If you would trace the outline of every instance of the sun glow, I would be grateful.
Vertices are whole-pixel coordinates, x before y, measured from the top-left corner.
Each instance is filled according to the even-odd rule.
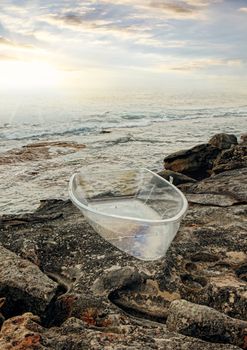
[[[0,61],[0,88],[22,88],[27,89],[56,87],[61,81],[61,73],[51,65],[47,63],[35,61],[36,62],[12,61]]]

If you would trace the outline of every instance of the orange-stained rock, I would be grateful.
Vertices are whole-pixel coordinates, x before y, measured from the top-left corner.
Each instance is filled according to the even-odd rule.
[[[46,348],[40,344],[42,327],[38,324],[40,321],[39,317],[35,316],[31,313],[25,313],[25,314],[11,318],[5,321],[1,329],[0,334],[0,349],[3,350],[45,350]]]

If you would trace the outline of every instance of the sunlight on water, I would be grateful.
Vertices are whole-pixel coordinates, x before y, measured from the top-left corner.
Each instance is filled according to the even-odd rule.
[[[247,130],[247,110],[246,97],[242,96],[190,94],[178,95],[165,92],[139,92],[135,93],[119,92],[94,93],[51,91],[37,93],[27,92],[15,93],[0,92],[0,154],[2,181],[0,185],[1,196],[0,203],[0,212],[26,212],[38,206],[40,199],[51,198],[67,198],[67,188],[69,176],[76,170],[84,166],[92,171],[112,168],[142,166],[152,169],[162,170],[164,156],[175,151],[191,147],[199,143],[207,142],[215,133],[221,132],[232,133],[238,136]],[[75,142],[85,145],[82,149],[75,149],[68,146],[60,147],[42,147],[39,152],[34,153],[34,149],[23,149],[22,146],[46,140]],[[14,148],[14,156],[5,152]]]

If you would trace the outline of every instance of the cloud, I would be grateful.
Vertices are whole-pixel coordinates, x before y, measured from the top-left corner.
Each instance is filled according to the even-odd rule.
[[[0,61],[9,61],[16,60],[16,57],[14,56],[9,55],[0,53]]]
[[[5,37],[0,37],[0,45],[14,46],[14,43],[8,39],[4,38]]]
[[[150,2],[150,8],[155,8],[155,9],[167,11],[168,13],[181,14],[185,15],[190,14],[197,8],[194,6],[190,6],[187,4],[183,2],[181,3],[170,2],[166,2],[158,0],[154,0]]]
[[[243,7],[238,9],[240,10],[238,11],[242,12],[247,13],[247,7]]]
[[[138,11],[145,13],[147,17],[152,17],[154,14],[160,18],[169,19],[180,19],[178,20],[187,19],[199,20],[207,18],[204,11],[209,5],[215,3],[223,1],[221,0],[148,0],[144,1],[140,0],[101,0],[104,2],[109,4],[110,3],[121,6],[125,6],[127,5],[132,6],[132,8]]]
[[[222,67],[227,68],[241,67],[246,65],[246,62],[244,60],[236,58],[237,59],[223,59],[219,58],[219,59],[210,58],[208,59],[200,59],[188,60],[176,63],[172,63],[168,62],[160,65],[158,69],[162,71],[175,71],[188,72],[201,70],[205,70],[214,68],[218,68]]]
[[[0,45],[13,47],[25,49],[35,49],[35,47],[33,45],[19,42],[13,41],[7,38],[3,37],[0,36]]]
[[[246,12],[247,7],[239,9],[239,3],[219,0],[86,0],[22,1],[21,7],[16,4],[21,0],[6,0],[6,4],[0,12],[0,44],[5,57],[27,60],[38,58],[53,61],[58,65],[71,70],[85,70],[95,67],[107,70],[120,70],[124,67],[137,70],[141,69],[151,71],[154,67],[158,67],[162,70],[176,73],[205,71],[210,70],[236,68],[243,65],[242,61],[237,63],[237,56],[242,60],[246,55],[246,42],[244,33],[247,29],[246,23],[240,12]]]

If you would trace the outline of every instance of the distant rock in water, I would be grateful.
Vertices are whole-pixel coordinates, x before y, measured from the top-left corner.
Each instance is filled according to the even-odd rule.
[[[212,173],[212,168],[214,167],[214,163],[221,153],[226,150],[231,149],[231,147],[237,146],[237,140],[236,136],[228,134],[220,133],[222,134],[217,134],[212,137],[207,144],[198,145],[192,148],[187,150],[183,150],[172,154],[168,156],[164,159],[164,165],[165,169],[170,170],[184,174],[197,180],[200,180],[210,176]]]
[[[104,129],[100,131],[100,134],[107,134],[111,133],[111,130]]]
[[[44,141],[42,142],[37,142],[25,145],[20,148],[16,148],[12,149],[0,154],[0,165],[13,164],[21,162],[49,159],[61,154],[67,154],[74,153],[86,147],[84,144],[79,144],[75,142],[71,141]]]

